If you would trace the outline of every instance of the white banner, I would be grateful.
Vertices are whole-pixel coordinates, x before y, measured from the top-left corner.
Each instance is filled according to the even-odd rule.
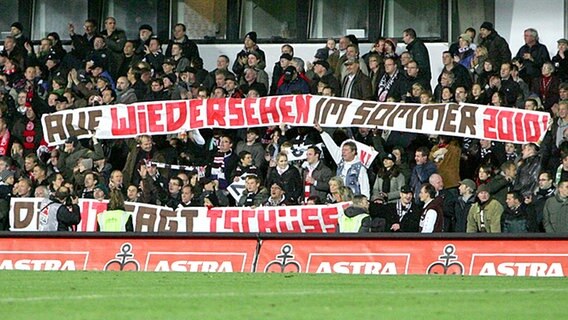
[[[132,213],[135,232],[271,232],[275,233],[288,232],[304,233],[309,232],[322,233],[336,231],[338,217],[349,203],[343,203],[331,205],[271,207],[261,207],[254,209],[239,207],[217,208],[193,207],[173,209],[149,204],[126,202],[126,210]],[[9,214],[11,231],[38,231],[39,218],[38,220],[41,198],[11,198],[11,209]],[[96,231],[96,218],[98,213],[102,212],[106,209],[107,203],[89,199],[79,199],[82,219],[78,227],[78,232],[89,232]]]
[[[312,126],[317,123],[324,127],[363,127],[429,134],[445,135],[519,143],[541,142],[546,132],[551,117],[547,112],[530,111],[512,108],[466,104],[427,104],[381,103],[342,98],[305,95],[288,95],[257,98],[189,100],[145,102],[128,105],[117,105],[92,107],[62,111],[42,116],[44,139],[51,145],[62,144],[70,136],[85,138],[93,135],[102,139],[117,139],[134,137],[142,134],[155,135],[171,134],[205,127],[230,128],[259,127],[283,124],[305,126]]]

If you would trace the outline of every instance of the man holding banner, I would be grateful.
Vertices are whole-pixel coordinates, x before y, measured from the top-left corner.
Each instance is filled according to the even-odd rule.
[[[344,185],[350,188],[355,195],[363,195],[369,198],[370,196],[370,188],[369,179],[367,173],[367,167],[365,167],[357,155],[357,146],[353,140],[345,140],[340,147],[337,146],[330,135],[324,131],[318,123],[314,126],[320,134],[333,159],[338,164],[336,175],[342,177],[344,181]]]

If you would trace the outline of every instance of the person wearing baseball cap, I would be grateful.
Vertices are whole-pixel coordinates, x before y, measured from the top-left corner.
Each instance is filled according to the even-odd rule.
[[[318,89],[318,85],[321,81],[327,86],[331,87],[334,92],[340,92],[340,83],[334,75],[330,65],[326,60],[317,60],[313,62],[313,67],[314,75],[313,80],[310,85],[310,93],[315,94],[320,94]]]
[[[466,232],[467,221],[467,217],[470,209],[476,199],[475,194],[476,189],[476,185],[474,181],[470,179],[466,179],[459,181],[459,196],[456,201],[455,210],[455,232]]]
[[[405,185],[401,187],[399,194],[400,197],[397,201],[381,205],[375,203],[371,203],[369,209],[371,216],[376,216],[384,218],[386,222],[385,229],[386,232],[419,232],[420,213],[421,211],[419,207],[413,200],[413,196],[414,192],[410,186]]]

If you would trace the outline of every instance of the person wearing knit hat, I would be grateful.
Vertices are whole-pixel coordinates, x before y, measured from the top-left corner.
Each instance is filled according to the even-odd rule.
[[[104,183],[99,182],[95,187],[94,190],[94,196],[95,200],[97,200],[101,201],[108,197],[109,191],[107,187]]]
[[[494,31],[494,28],[493,23],[486,21],[481,24],[480,29],[485,29],[490,31]]]
[[[135,55],[142,58],[145,54],[146,47],[149,46],[150,39],[152,38],[153,34],[153,29],[150,25],[146,24],[144,24],[139,27],[139,37],[135,42],[134,40]]]
[[[24,28],[22,23],[20,22],[15,22],[11,24],[11,33],[14,37],[15,36],[23,32]]]
[[[466,231],[469,233],[474,233],[478,232],[485,233],[501,233],[501,219],[504,209],[502,205],[495,199],[491,197],[488,186],[484,184],[478,187],[477,192],[477,199],[479,200],[472,205],[468,213]]]
[[[232,70],[239,79],[243,76],[244,71],[247,66],[248,62],[248,53],[255,51],[260,57],[259,61],[256,67],[257,69],[264,70],[266,66],[266,57],[264,52],[258,47],[257,42],[257,33],[254,31],[250,31],[245,35],[244,40],[244,47],[237,55],[232,67]]]
[[[245,42],[248,39],[252,41],[255,45],[257,41],[257,33],[254,31],[249,31],[245,36]]]
[[[506,40],[498,34],[498,33],[494,28],[493,23],[485,21],[480,27],[479,34],[479,45],[487,48],[488,52],[488,56],[492,58],[494,65],[499,66],[504,62],[511,60],[512,55],[508,44]]]
[[[10,33],[10,34],[13,38],[17,47],[23,51],[21,52],[26,52],[25,43],[31,44],[30,39],[23,35],[24,28],[23,24],[20,22],[15,22],[11,24]],[[32,53],[33,51],[33,44],[31,47]]]

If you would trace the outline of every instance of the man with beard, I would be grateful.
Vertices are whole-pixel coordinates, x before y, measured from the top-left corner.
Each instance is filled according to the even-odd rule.
[[[127,77],[123,76],[118,79],[116,85],[116,93],[117,97],[116,102],[120,104],[130,104],[134,103],[138,101],[136,95],[135,90],[130,87],[130,83],[127,78]]]

